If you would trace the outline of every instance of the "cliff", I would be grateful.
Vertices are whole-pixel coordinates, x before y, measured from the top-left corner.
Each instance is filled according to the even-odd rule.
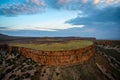
[[[12,53],[16,52],[14,53],[19,53],[26,57],[26,58],[30,58],[35,61],[43,65],[51,66],[55,66],[62,65],[60,66],[65,65],[70,65],[75,64],[82,63],[88,60],[93,56],[95,52],[95,48],[94,44],[89,46],[88,47],[74,50],[57,51],[47,51],[35,50],[27,48],[19,47],[10,46],[6,45],[0,45],[0,49],[3,49],[8,51],[8,53]]]
[[[120,45],[120,40],[98,40],[94,43],[97,45],[104,45],[104,46],[108,45],[113,46]]]

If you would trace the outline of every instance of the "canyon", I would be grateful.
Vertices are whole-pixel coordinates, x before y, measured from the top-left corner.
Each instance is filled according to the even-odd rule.
[[[22,43],[27,44],[31,43],[40,44],[44,43],[48,44],[56,42],[60,43],[63,42],[74,40],[87,40],[80,38],[33,38],[23,38],[11,37],[5,36],[3,35],[1,40],[0,43],[0,80],[120,80],[120,54],[120,41],[118,40],[96,40],[93,38],[92,38],[86,39],[88,40],[93,41],[93,44],[85,47],[83,48],[76,49],[55,51],[37,50],[29,48],[14,46],[9,45],[9,43]]]

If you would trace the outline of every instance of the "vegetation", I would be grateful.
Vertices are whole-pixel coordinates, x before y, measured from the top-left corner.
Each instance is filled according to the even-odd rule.
[[[75,41],[70,41],[66,43],[58,43],[44,44],[38,44],[40,45],[36,44],[10,44],[10,45],[22,47],[34,49],[39,50],[45,50],[49,51],[53,50],[51,51],[63,50],[67,50],[76,49],[83,48],[92,44],[94,43],[92,41],[84,40],[77,40]]]
[[[3,52],[1,49],[0,54],[0,80],[18,80],[29,79],[30,80],[30,79],[34,74],[36,71],[36,67],[33,66],[37,66],[37,63],[33,61],[30,59],[25,58],[25,57],[20,54],[16,52],[14,52],[14,50],[10,53],[6,53],[3,49]],[[15,53],[17,54],[14,54]],[[7,76],[9,77],[6,77]]]

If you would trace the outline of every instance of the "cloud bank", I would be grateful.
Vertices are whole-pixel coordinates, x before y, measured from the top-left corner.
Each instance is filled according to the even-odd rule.
[[[91,9],[99,7],[99,9],[101,5],[103,7],[112,6],[110,5],[115,6],[120,5],[120,3],[119,5],[120,0],[1,0],[0,3],[0,15],[5,15],[10,16],[10,15],[12,16],[24,14],[34,14],[39,13],[45,11],[46,11],[47,8],[58,9],[58,10],[60,9],[75,10],[83,10],[87,8],[87,9]]]
[[[69,23],[73,25],[81,25],[79,24],[88,25],[95,24],[104,23],[115,24],[119,24],[120,22],[120,6],[116,6],[118,7],[109,7],[99,10],[95,9],[97,10],[89,11],[87,16],[86,17],[82,17],[78,16],[82,14],[79,14],[76,18],[66,21],[66,23]],[[87,12],[86,13],[87,15]]]

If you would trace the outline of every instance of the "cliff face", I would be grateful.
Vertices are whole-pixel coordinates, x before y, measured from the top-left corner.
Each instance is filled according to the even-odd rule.
[[[43,65],[51,66],[66,65],[70,65],[79,63],[83,63],[83,62],[88,60],[93,56],[95,52],[95,48],[94,44],[90,46],[87,46],[89,47],[73,50],[57,51],[48,51],[34,50],[27,48],[20,47],[16,47],[5,45],[0,45],[0,49],[4,49],[8,51],[10,53],[14,52],[19,53],[26,57],[26,58],[30,58],[35,61],[38,62]]]
[[[96,43],[98,45],[105,45],[103,46],[110,45],[111,46],[120,45],[120,41],[118,40],[97,40]]]

